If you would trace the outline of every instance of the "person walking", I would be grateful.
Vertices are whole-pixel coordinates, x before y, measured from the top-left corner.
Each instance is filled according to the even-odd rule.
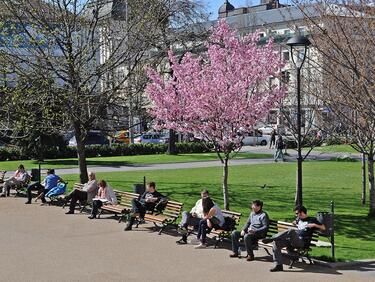
[[[276,149],[274,156],[274,161],[277,162],[280,157],[283,161],[285,161],[283,154],[284,144],[283,140],[281,135],[278,136],[278,137],[275,145]]]
[[[269,146],[270,150],[274,145],[275,147],[276,135],[276,131],[274,128],[271,132],[270,137],[270,142]]]

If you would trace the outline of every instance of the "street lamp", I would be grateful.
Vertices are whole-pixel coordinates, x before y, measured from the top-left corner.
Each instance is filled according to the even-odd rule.
[[[305,37],[300,35],[296,35],[287,41],[286,45],[290,47],[291,51],[291,55],[292,61],[296,69],[297,73],[297,149],[298,153],[297,162],[297,181],[296,188],[295,205],[302,205],[302,156],[301,151],[302,147],[301,140],[301,94],[300,83],[301,69],[305,61],[308,47],[312,43]]]

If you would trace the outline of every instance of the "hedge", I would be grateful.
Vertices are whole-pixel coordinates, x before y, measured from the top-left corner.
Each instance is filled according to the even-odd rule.
[[[122,156],[141,155],[162,154],[166,153],[168,146],[167,144],[138,143],[140,144],[114,144],[110,146],[108,145],[86,145],[86,157],[97,157]],[[45,147],[43,151],[43,155],[45,159],[52,159],[73,158],[77,157],[77,152],[75,147],[68,147],[61,149],[57,147]],[[2,147],[0,150],[0,161],[11,160],[20,160],[31,159],[33,156],[22,153],[18,147]],[[194,142],[195,143],[184,143],[176,143],[177,153],[201,153],[210,151],[206,144]]]

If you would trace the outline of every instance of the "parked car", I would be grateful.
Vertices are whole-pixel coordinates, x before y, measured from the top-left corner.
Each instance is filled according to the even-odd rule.
[[[266,146],[268,143],[269,145],[270,136],[268,135],[263,135],[262,132],[258,131],[256,131],[254,135],[254,131],[244,135],[246,136],[244,138],[242,141],[243,145],[257,145]]]
[[[134,140],[135,143],[167,143],[169,140],[169,136],[160,133],[156,133],[151,132],[143,134],[136,138]]]
[[[270,126],[264,126],[257,129],[263,133],[263,135],[270,135],[272,131],[273,129],[274,131],[274,127]]]
[[[109,141],[107,137],[100,131],[89,131],[84,141],[85,145],[109,145]],[[68,145],[68,146],[72,147],[77,145],[76,137],[74,136],[69,140]]]

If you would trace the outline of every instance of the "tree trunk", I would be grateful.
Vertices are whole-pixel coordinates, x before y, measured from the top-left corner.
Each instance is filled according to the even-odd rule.
[[[375,195],[374,176],[374,156],[372,152],[368,155],[368,169],[369,189],[369,216],[371,217],[375,217]]]
[[[169,132],[169,136],[168,149],[167,153],[171,155],[175,155],[177,154],[176,141],[176,132],[174,130],[170,129]]]
[[[223,168],[223,190],[224,204],[224,208],[225,210],[229,210],[228,192],[228,165],[229,157],[227,154],[224,159]]]
[[[363,152],[362,157],[362,168],[361,166],[362,172],[362,197],[361,199],[362,205],[365,205],[366,201],[366,156]]]
[[[88,182],[88,178],[87,167],[85,152],[85,145],[83,139],[83,135],[79,125],[75,125],[75,134],[77,145],[77,153],[79,165],[79,169],[80,181],[81,183],[85,183]]]

